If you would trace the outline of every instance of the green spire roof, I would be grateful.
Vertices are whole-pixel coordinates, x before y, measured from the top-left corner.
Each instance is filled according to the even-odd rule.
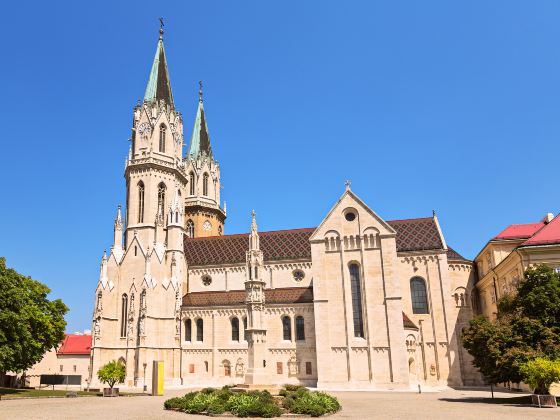
[[[199,101],[197,112],[190,143],[188,154],[190,156],[197,157],[204,154],[212,158],[212,152],[208,130],[206,122],[202,98],[202,96]]]
[[[160,38],[158,42],[157,48],[150,74],[150,77],[146,88],[144,100],[147,101],[160,100],[162,99],[172,106],[174,105],[170,81],[164,49],[162,31],[160,31]]]

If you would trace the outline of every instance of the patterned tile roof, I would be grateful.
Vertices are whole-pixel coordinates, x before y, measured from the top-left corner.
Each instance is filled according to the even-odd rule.
[[[234,290],[231,291],[194,292],[186,294],[183,298],[183,305],[192,307],[209,306],[225,306],[244,305],[246,294],[246,290]],[[288,288],[265,289],[265,300],[267,304],[282,304],[305,303],[309,303],[313,302],[313,287],[292,287]]]
[[[448,246],[447,257],[449,261],[458,261],[456,260],[465,261],[471,261],[464,257],[452,248]]]
[[[231,264],[244,262],[249,243],[249,234],[236,234],[201,238],[184,238],[184,249],[187,262],[191,266],[197,266],[219,264]],[[309,240],[316,228],[301,229],[264,232],[259,232],[261,248],[264,254],[265,261],[273,261],[297,259],[311,260],[311,249]],[[398,251],[412,251],[442,249],[443,245],[436,225],[433,218],[421,218],[404,220],[388,221],[388,224],[396,230],[397,234],[396,242]]]
[[[397,233],[396,243],[398,252],[426,250],[442,249],[443,245],[436,223],[432,217],[424,218],[397,220],[387,222]]]
[[[249,234],[238,234],[201,238],[184,238],[184,248],[186,259],[189,265],[194,266],[213,264],[227,264],[244,262],[249,245]],[[266,261],[273,261],[295,259],[311,259],[311,251],[309,239],[315,228],[264,232],[259,232],[260,246]]]

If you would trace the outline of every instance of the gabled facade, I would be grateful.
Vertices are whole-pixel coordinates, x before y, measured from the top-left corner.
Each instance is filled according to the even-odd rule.
[[[220,169],[211,146],[201,87],[194,126],[185,157],[182,153],[183,142],[182,115],[175,109],[161,32],[143,104],[134,107],[133,143],[125,171],[127,200],[125,221],[118,207],[111,253],[103,256],[95,299],[91,373],[92,385],[96,385],[95,371],[110,360],[120,360],[126,364],[126,387],[150,384],[152,360],[163,360],[167,384],[196,385],[244,384],[250,386],[297,383],[325,388],[371,389],[407,388],[420,383],[432,386],[474,384],[480,380],[460,342],[460,331],[472,316],[470,301],[475,279],[472,263],[447,246],[436,216],[387,222],[364,203],[347,185],[345,191],[318,227],[259,233],[254,212],[249,234],[223,235],[226,212],[220,203]]]

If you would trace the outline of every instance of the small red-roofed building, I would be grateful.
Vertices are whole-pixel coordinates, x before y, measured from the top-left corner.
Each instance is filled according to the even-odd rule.
[[[511,224],[488,242],[475,258],[475,262],[477,266],[478,278],[476,288],[478,296],[473,296],[473,301],[477,311],[490,319],[495,319],[497,312],[497,301],[505,295],[514,292],[523,276],[524,271],[531,266],[539,264],[545,264],[560,270],[560,216],[554,217],[552,213],[548,213],[542,220],[533,223],[519,224]]]
[[[92,337],[90,332],[88,330],[83,334],[66,334],[64,339],[57,348],[45,353],[43,359],[25,372],[25,385],[31,387],[38,387],[49,386],[54,384],[56,388],[81,389],[87,386],[87,380],[89,376],[89,371]]]

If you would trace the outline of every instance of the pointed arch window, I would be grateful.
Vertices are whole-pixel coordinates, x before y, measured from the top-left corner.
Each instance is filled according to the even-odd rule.
[[[426,283],[424,279],[420,277],[413,277],[410,281],[410,285],[412,308],[414,314],[429,314],[428,301],[427,296]]]
[[[231,340],[234,341],[239,341],[239,319],[236,317],[235,317],[231,319]]]
[[[195,195],[195,177],[193,172],[191,171],[189,174],[189,183],[190,185],[189,190],[189,194],[192,195],[190,196]]]
[[[159,140],[159,152],[164,153],[165,153],[166,132],[166,128],[164,124],[163,123],[160,127]]]
[[[186,232],[188,237],[193,238],[194,236],[194,222],[190,219],[189,219],[186,224]]]
[[[206,173],[204,173],[203,178],[203,194],[204,196],[208,196],[208,183],[209,175]]]
[[[243,317],[243,326],[244,340],[247,341],[247,317]]]
[[[362,303],[362,298],[360,274],[360,267],[357,263],[352,263],[349,267],[351,288],[352,306],[353,314],[354,336],[364,338],[363,318]]]
[[[302,341],[305,340],[305,327],[304,320],[303,316],[297,316],[296,319],[296,340]]]
[[[185,341],[192,341],[192,320],[190,319],[186,319],[185,322]]]
[[[127,324],[128,312],[128,298],[127,294],[123,294],[121,300],[121,323],[120,334],[121,338],[126,337],[127,327],[126,329]]]
[[[164,215],[165,207],[165,201],[166,187],[164,183],[160,183],[158,186],[158,210],[160,210],[162,215]]]
[[[145,189],[144,184],[141,180],[138,184],[138,223],[143,223],[144,221],[144,201]]]
[[[203,327],[204,329],[203,320],[200,318],[196,320],[197,333],[196,331],[197,336],[197,338],[196,336],[197,341],[202,342],[204,336]]]
[[[291,341],[291,320],[289,316],[283,316],[282,318],[283,336],[283,340]]]

